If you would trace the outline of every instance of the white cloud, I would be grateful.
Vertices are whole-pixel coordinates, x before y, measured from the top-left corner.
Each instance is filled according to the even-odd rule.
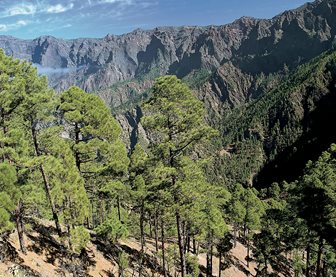
[[[38,74],[43,75],[48,75],[46,76],[55,75],[64,75],[69,74],[78,70],[80,70],[85,67],[81,66],[82,67],[63,68],[59,68],[45,67],[39,64],[35,64],[37,63],[33,64],[37,69],[38,70]]]
[[[0,30],[1,32],[5,32],[23,27],[29,24],[29,22],[28,21],[20,20],[14,23],[8,24],[0,24]]]
[[[29,4],[21,4],[19,5],[13,6],[8,9],[5,13],[6,14],[9,16],[22,15],[32,15],[36,13],[37,12],[37,8],[35,5]]]
[[[20,4],[9,7],[4,11],[0,13],[0,17],[3,18],[15,16],[42,14],[44,13],[53,14],[62,13],[67,11],[73,9],[74,5],[75,4],[71,3],[68,5],[57,4],[53,5],[42,4],[40,3],[39,5],[29,4]]]
[[[15,25],[20,26],[24,26],[28,25],[28,22],[23,20],[19,20],[19,22],[18,20],[16,24],[15,22]]]
[[[129,5],[133,4],[133,0],[101,0],[99,1],[98,2],[98,3],[113,4],[117,3],[127,5]]]
[[[68,6],[64,6],[61,4],[54,5],[48,6],[44,10],[48,13],[62,13],[72,9],[74,6],[73,2],[72,4],[71,2]]]
[[[157,5],[159,3],[156,1],[152,2],[148,1],[143,1],[138,4],[143,8],[146,8]]]

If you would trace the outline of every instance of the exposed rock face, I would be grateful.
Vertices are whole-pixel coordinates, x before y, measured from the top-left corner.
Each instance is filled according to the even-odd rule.
[[[234,93],[243,94],[247,91],[244,83],[239,92],[231,91],[225,87],[227,73],[223,73],[227,68],[226,63],[250,74],[276,72],[284,66],[293,67],[315,56],[330,47],[336,34],[336,0],[319,0],[292,11],[288,11],[269,20],[260,20],[252,18],[244,17],[228,25],[203,27],[157,28],[149,31],[137,30],[121,36],[108,35],[101,39],[84,39],[64,40],[46,36],[31,40],[22,40],[11,37],[0,37],[0,47],[4,49],[6,53],[15,57],[28,60],[45,68],[49,68],[50,84],[60,90],[64,89],[74,84],[78,85],[88,91],[100,90],[108,87],[115,83],[141,76],[155,69],[160,74],[175,74],[182,78],[194,70],[203,69],[215,70],[223,66],[216,74],[213,81],[222,93],[221,97],[232,97],[231,103],[237,102],[234,98],[243,98],[247,95],[230,96]],[[234,68],[231,73],[235,74]]]
[[[129,149],[133,149],[133,148],[139,140],[143,140],[142,142],[146,144],[148,144],[147,135],[140,121],[143,114],[142,113],[141,109],[138,107],[129,111],[124,114],[117,115],[116,118],[121,126],[122,126],[123,131],[122,138],[126,143],[127,148]]]

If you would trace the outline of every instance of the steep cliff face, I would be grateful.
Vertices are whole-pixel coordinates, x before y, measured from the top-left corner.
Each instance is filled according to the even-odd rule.
[[[336,0],[319,0],[292,11],[288,11],[269,20],[262,20],[245,17],[227,25],[220,26],[200,27],[158,28],[146,31],[139,30],[120,36],[109,35],[100,39],[84,39],[64,40],[46,36],[31,40],[21,40],[10,37],[0,37],[0,47],[4,49],[6,53],[15,57],[28,60],[37,65],[42,73],[48,74],[51,85],[60,91],[74,84],[79,86],[88,91],[95,91],[109,88],[114,84],[151,74],[175,74],[182,78],[195,71],[203,69],[214,72],[210,81],[211,87],[217,90],[218,98],[221,102],[227,100],[233,105],[250,98],[249,86],[254,82],[249,82],[249,75],[274,73],[286,67],[292,68],[308,60],[329,48],[333,42],[336,34]],[[231,87],[232,80],[237,75],[245,81],[240,85]]]

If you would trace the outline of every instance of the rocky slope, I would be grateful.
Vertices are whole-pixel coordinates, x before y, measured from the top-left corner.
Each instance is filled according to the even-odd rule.
[[[175,74],[180,77],[184,77],[194,71],[202,69],[214,72],[210,88],[221,102],[228,100],[232,105],[254,96],[255,91],[251,87],[251,83],[248,77],[242,79],[240,75],[278,72],[285,67],[292,68],[308,60],[329,48],[333,42],[336,34],[336,0],[317,0],[298,9],[285,12],[269,20],[262,20],[244,17],[228,25],[203,27],[168,27],[145,31],[139,29],[127,34],[119,36],[109,35],[100,39],[81,39],[65,40],[47,36],[31,40],[23,40],[4,36],[0,37],[0,46],[8,54],[21,59],[25,59],[37,65],[42,73],[48,74],[51,85],[59,90],[63,90],[71,85],[76,84],[88,91],[94,91],[107,88],[117,83],[145,76],[149,78],[154,75],[163,74]]]

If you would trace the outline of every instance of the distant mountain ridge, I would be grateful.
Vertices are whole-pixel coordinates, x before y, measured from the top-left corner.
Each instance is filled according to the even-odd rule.
[[[63,90],[74,84],[78,85],[87,91],[93,91],[105,89],[116,83],[141,77],[155,70],[157,74],[175,74],[180,77],[184,77],[194,71],[203,69],[211,71],[218,71],[212,83],[218,86],[221,91],[228,90],[226,95],[220,95],[229,99],[234,92],[226,88],[221,88],[220,80],[225,80],[220,68],[230,66],[249,74],[268,73],[280,71],[285,64],[291,69],[330,48],[336,34],[336,0],[318,0],[313,3],[309,3],[296,10],[288,11],[268,20],[245,17],[223,26],[196,27],[164,27],[146,31],[138,29],[128,34],[116,36],[110,35],[100,39],[77,39],[67,40],[46,36],[31,40],[23,40],[6,36],[0,36],[0,46],[9,55],[30,61],[43,67],[55,69],[69,69],[59,74],[49,74],[50,84],[58,90]]]

